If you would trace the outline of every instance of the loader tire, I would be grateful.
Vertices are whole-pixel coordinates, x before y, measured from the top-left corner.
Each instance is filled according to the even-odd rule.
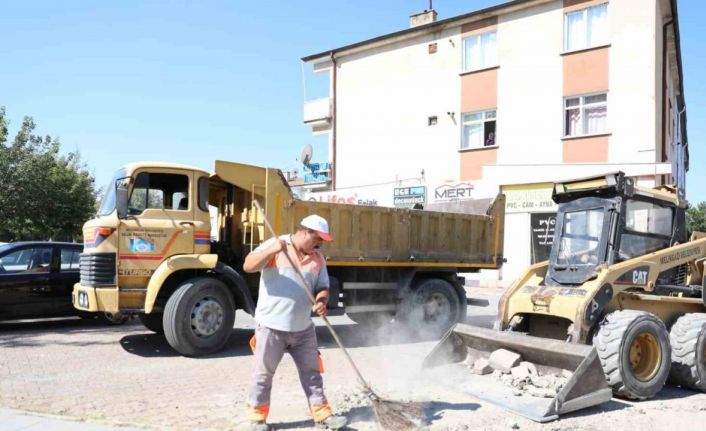
[[[225,285],[218,279],[206,277],[198,277],[186,281],[178,287],[168,300],[165,308],[163,321],[165,337],[172,348],[185,356],[198,356],[208,354],[219,350],[224,346],[232,332],[235,316],[235,307],[233,297]]]
[[[163,313],[154,313],[146,314],[142,313],[138,315],[138,318],[143,325],[148,329],[153,332],[157,334],[164,334]]]
[[[416,287],[410,297],[403,301],[402,306],[400,320],[410,327],[418,328],[436,335],[441,335],[462,318],[464,304],[462,304],[458,294],[453,286],[445,280],[432,278],[421,281]]]
[[[670,382],[675,385],[706,392],[706,313],[691,313],[684,315],[677,319],[670,331],[671,355],[671,361]]]
[[[608,314],[601,323],[593,342],[608,382],[616,396],[636,400],[645,400],[654,396],[663,388],[668,376],[671,363],[671,352],[668,333],[664,324],[660,319],[651,313],[635,310],[623,310]]]

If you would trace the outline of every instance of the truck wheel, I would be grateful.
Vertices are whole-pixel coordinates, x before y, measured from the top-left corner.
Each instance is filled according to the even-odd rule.
[[[412,293],[402,304],[400,320],[410,326],[430,331],[435,334],[441,334],[459,321],[463,314],[461,301],[454,287],[444,279],[426,279],[417,286]]]
[[[706,392],[706,313],[691,313],[678,318],[670,330],[671,360],[670,382],[676,385]]]
[[[668,333],[664,324],[660,319],[651,313],[635,310],[623,310],[608,314],[600,324],[600,328],[594,338],[594,344],[609,385],[611,386],[615,395],[629,399],[644,400],[655,396],[663,387],[669,374],[671,352]]]
[[[122,325],[126,323],[131,317],[120,312],[113,313],[109,312],[102,312],[98,313],[98,317],[101,322],[107,325],[113,326]]]
[[[225,345],[232,331],[235,317],[235,307],[233,298],[224,283],[214,278],[201,277],[188,280],[179,286],[169,299],[165,307],[163,323],[165,336],[169,344],[178,352],[187,356],[197,356],[211,353],[220,349]]]
[[[142,313],[138,315],[140,322],[149,330],[158,334],[164,334],[163,317],[163,313],[154,313],[146,314]]]

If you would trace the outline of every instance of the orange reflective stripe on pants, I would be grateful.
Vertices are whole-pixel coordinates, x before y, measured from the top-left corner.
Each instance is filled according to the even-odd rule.
[[[316,405],[311,406],[311,413],[313,418],[315,422],[321,422],[333,414],[332,410],[328,403]]]
[[[246,411],[247,409],[248,420],[253,421],[265,421],[269,413],[270,407],[269,405],[256,406],[254,407],[247,404]]]

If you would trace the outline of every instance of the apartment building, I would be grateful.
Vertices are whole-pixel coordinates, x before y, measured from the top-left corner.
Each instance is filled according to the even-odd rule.
[[[315,186],[302,188],[304,198],[379,205],[474,210],[473,202],[486,201],[501,191],[507,195],[505,253],[508,262],[499,276],[513,278],[528,264],[544,259],[551,243],[554,207],[549,182],[622,170],[643,185],[675,184],[683,193],[688,162],[685,109],[676,0],[517,0],[439,21],[435,11],[428,10],[410,17],[410,28],[304,57],[316,73],[329,74],[330,97],[304,102],[304,120],[315,134],[327,134],[329,145],[327,170]]]

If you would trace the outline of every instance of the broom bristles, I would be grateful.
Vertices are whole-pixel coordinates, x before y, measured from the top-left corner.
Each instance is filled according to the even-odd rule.
[[[410,402],[401,402],[379,399],[372,401],[372,408],[378,423],[382,429],[389,431],[408,431],[421,429],[425,423],[422,403]]]

